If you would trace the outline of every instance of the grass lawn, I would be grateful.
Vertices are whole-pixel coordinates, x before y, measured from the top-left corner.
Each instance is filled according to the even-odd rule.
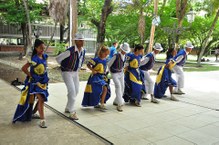
[[[201,68],[200,66],[199,68],[196,63],[186,63],[185,67],[184,65],[184,70],[188,72],[197,71],[219,71],[219,66],[218,66],[211,64],[202,64]]]
[[[184,67],[184,71],[187,72],[191,72],[195,71],[199,72],[204,71],[219,71],[219,61],[217,66],[213,64],[210,63],[206,64],[202,64],[202,66],[200,67],[197,66],[196,60],[196,56],[189,55],[188,57],[188,61],[187,61],[185,66]],[[160,66],[162,66],[164,64],[166,55],[164,54],[158,54],[156,60],[160,61],[156,63],[155,64],[154,68],[155,74],[150,74],[152,75],[156,75],[156,73]],[[89,70],[89,73],[87,68],[86,70],[86,64],[84,64],[83,67],[84,69],[79,72],[80,81],[87,81],[91,73]],[[212,57],[210,58],[211,62],[214,62],[214,57]]]
[[[91,73],[92,72],[80,71],[79,74],[80,81],[87,81]]]
[[[215,62],[215,57],[214,55],[206,57],[205,58],[210,60],[211,61],[207,64],[206,62],[202,63],[201,67],[198,67],[197,64],[197,56],[193,55],[188,55],[188,59],[184,67],[184,71],[188,72],[197,71],[201,72],[202,71],[219,71],[219,63],[218,61],[218,65],[213,64],[212,62],[216,63]],[[162,54],[158,54],[156,58],[157,58],[157,60],[164,62],[165,60],[166,55],[163,52]]]

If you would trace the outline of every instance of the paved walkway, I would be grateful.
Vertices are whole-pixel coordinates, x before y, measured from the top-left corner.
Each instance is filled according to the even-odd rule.
[[[4,81],[0,79],[0,85],[1,83],[0,92],[0,99],[1,97],[0,106],[0,145],[58,145],[73,145],[78,144],[83,145],[87,145],[91,143],[97,145],[104,145],[105,143],[96,137],[92,135],[85,130],[70,121],[63,118],[46,108],[45,107],[45,112],[47,121],[48,129],[42,129],[38,126],[39,120],[33,120],[30,122],[25,123],[17,122],[16,124],[12,124],[12,118],[14,114],[17,104],[20,98],[20,92],[16,89]]]
[[[213,72],[197,72],[185,73],[186,82],[184,91],[186,92],[186,95],[176,96],[181,101],[177,102],[174,102],[167,99],[160,101],[160,104],[154,104],[147,101],[142,101],[142,107],[138,107],[127,105],[124,106],[124,111],[120,112],[116,111],[116,107],[112,105],[113,100],[115,96],[113,83],[111,84],[112,92],[112,96],[106,105],[108,110],[107,112],[100,112],[99,110],[92,108],[81,108],[81,102],[86,82],[80,82],[80,90],[76,102],[77,112],[79,119],[77,122],[117,145],[134,145],[138,144],[147,145],[192,145],[196,144],[201,145],[219,145],[219,110],[219,96],[219,92],[218,88],[219,80],[219,71],[215,71]],[[46,116],[48,124],[48,128],[43,130],[37,126],[38,121],[34,120],[29,123],[20,123],[13,125],[10,123],[18,101],[20,93],[15,89],[0,79],[1,86],[0,91],[1,102],[0,103],[0,144],[39,144],[39,139],[42,144],[104,144],[99,139],[89,134],[89,133],[51,111],[50,109],[46,109]],[[64,110],[67,99],[66,95],[67,93],[64,83],[51,83],[49,86],[49,93],[50,93],[48,105],[55,109],[59,112],[64,114]],[[22,140],[19,138],[25,138]]]
[[[112,104],[115,95],[114,90],[114,85],[111,83],[112,93],[112,97],[107,103],[108,112],[101,112],[93,108],[81,108],[81,102],[86,82],[80,82],[80,91],[76,102],[77,106],[77,112],[80,119],[78,122],[117,145],[125,144],[123,145],[132,144],[140,144],[145,145],[145,144],[168,145],[188,145],[192,144],[205,145],[219,145],[219,112],[215,110],[219,108],[219,92],[218,88],[219,78],[219,72],[203,72],[195,73],[185,73],[186,81],[186,87],[185,89],[186,95],[177,96],[180,100],[179,102],[175,102],[168,100],[161,100],[160,104],[154,104],[147,101],[142,101],[142,107],[136,107],[128,105],[124,105],[124,111],[120,113],[116,109]],[[66,101],[66,89],[64,83],[56,83],[49,86],[50,96],[49,105],[55,108],[60,112],[64,112]]]

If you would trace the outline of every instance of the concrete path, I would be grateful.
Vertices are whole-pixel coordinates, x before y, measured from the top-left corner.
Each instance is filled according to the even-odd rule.
[[[134,145],[138,144],[147,145],[192,145],[196,144],[201,145],[219,145],[219,110],[219,95],[219,91],[218,87],[219,81],[219,71],[212,72],[197,72],[185,73],[185,86],[184,90],[187,94],[175,96],[181,101],[177,102],[170,101],[169,99],[159,101],[161,104],[154,104],[147,101],[142,101],[142,107],[131,106],[128,104],[123,107],[124,111],[120,112],[116,111],[116,107],[112,105],[113,100],[115,97],[114,83],[111,83],[112,96],[107,103],[107,112],[100,112],[99,110],[92,108],[84,108],[80,106],[83,95],[86,82],[80,82],[80,90],[76,102],[77,112],[79,119],[78,123],[84,126],[117,145]],[[13,125],[10,123],[20,96],[20,92],[15,89],[5,82],[0,79],[0,95],[1,99],[0,104],[0,145],[15,144],[21,145],[30,144],[67,144],[71,145],[78,144],[104,144],[104,142],[70,121],[69,121],[46,108],[45,112],[48,125],[48,129],[42,129],[38,127],[38,120],[34,120],[29,123],[17,123]],[[67,116],[69,114],[64,114],[64,110],[67,99],[67,91],[64,83],[51,83],[49,86],[49,93],[50,93],[48,105],[60,112]],[[152,77],[155,81],[155,76]]]
[[[219,78],[219,71],[215,72],[199,72],[187,73],[185,74],[186,80],[186,86],[184,90],[187,95],[178,95],[180,102],[175,102],[168,100],[161,100],[160,104],[154,104],[147,101],[142,101],[142,107],[138,107],[127,105],[124,106],[124,111],[120,112],[116,111],[116,107],[112,105],[113,100],[115,96],[113,83],[111,83],[112,93],[112,97],[107,103],[107,112],[100,112],[99,110],[92,108],[82,108],[80,104],[83,97],[83,94],[86,82],[80,82],[80,91],[76,101],[77,107],[77,112],[79,119],[78,123],[83,125],[115,144],[122,145],[120,144],[128,145],[126,144],[134,145],[139,144],[146,145],[144,144],[163,145],[188,145],[192,144],[205,145],[219,145],[219,112],[215,110],[219,108],[219,92],[218,88]],[[66,89],[64,83],[49,84],[50,98],[48,104],[59,111],[63,113],[66,103]]]
[[[38,125],[40,120],[34,120],[26,123],[16,122],[16,124],[12,124],[12,118],[14,114],[17,104],[20,98],[20,92],[16,89],[4,81],[0,79],[0,85],[1,83],[0,92],[0,99],[1,97],[0,106],[0,145],[58,145],[87,145],[89,144],[102,145],[106,143],[96,137],[92,135],[85,130],[68,120],[64,119],[50,110],[45,107],[45,112],[48,128],[42,130]]]

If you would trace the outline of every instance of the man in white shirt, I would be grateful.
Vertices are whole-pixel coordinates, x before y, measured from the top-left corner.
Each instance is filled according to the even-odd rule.
[[[148,93],[143,96],[142,95],[142,99],[145,99],[146,101],[147,94],[150,94],[151,96],[151,102],[154,103],[158,103],[160,102],[156,99],[155,99],[153,94],[154,88],[154,81],[151,79],[149,71],[150,70],[154,67],[156,56],[159,52],[163,50],[163,49],[160,43],[155,43],[154,48],[153,46],[154,50],[153,51],[149,53],[144,56],[143,57],[141,61],[140,68],[143,71],[144,75],[144,83],[146,87],[146,93]]]
[[[57,62],[61,65],[62,75],[64,81],[67,88],[68,94],[67,93],[68,99],[67,104],[65,109],[65,113],[70,113],[69,118],[74,120],[78,120],[78,118],[76,114],[75,103],[76,97],[79,91],[79,76],[78,72],[80,69],[83,63],[85,55],[85,49],[83,48],[84,42],[84,37],[83,35],[78,33],[78,34],[75,35],[75,43],[76,45],[69,48],[64,52],[60,54],[60,55],[56,57]]]
[[[192,50],[194,47],[190,41],[187,41],[186,46],[185,44],[185,49],[180,50],[174,58],[174,59],[176,63],[176,64],[173,69],[173,71],[176,75],[177,87],[176,86],[173,92],[173,94],[181,94],[179,95],[186,94],[181,90],[184,86],[184,75],[183,66],[184,66],[186,62],[187,56]]]
[[[126,53],[128,53],[130,52],[130,48],[128,43],[124,43],[120,45],[120,52],[116,53],[108,63],[108,67],[110,71],[111,75],[112,73],[112,78],[114,82],[115,86],[116,98],[114,100],[113,104],[117,106],[117,110],[120,112],[124,111],[122,109],[122,107],[124,102],[122,97],[124,92],[125,85],[124,80],[124,75],[125,57]]]

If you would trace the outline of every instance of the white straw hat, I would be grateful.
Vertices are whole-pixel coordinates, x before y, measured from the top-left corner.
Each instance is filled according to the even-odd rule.
[[[120,49],[125,52],[128,53],[130,52],[130,48],[128,43],[124,43],[120,45]]]
[[[74,40],[84,40],[85,39],[84,36],[80,33],[76,33],[75,36]]]
[[[161,51],[163,50],[163,48],[160,43],[155,43],[156,44],[152,47],[156,50]]]
[[[186,48],[194,48],[194,47],[190,41],[187,41],[185,47]]]

